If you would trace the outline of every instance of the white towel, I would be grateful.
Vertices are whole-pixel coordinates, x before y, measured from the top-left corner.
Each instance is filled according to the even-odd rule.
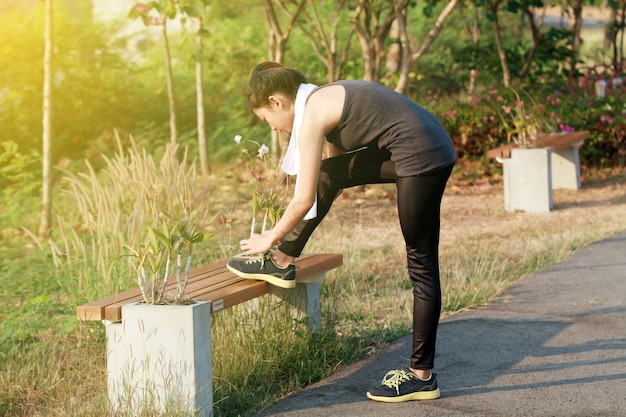
[[[300,171],[300,152],[298,144],[298,134],[301,127],[306,102],[309,96],[317,87],[315,84],[303,84],[299,86],[294,105],[294,119],[289,144],[281,165],[282,170],[289,175],[296,175],[295,189],[297,190]],[[314,204],[304,218],[305,221],[317,217],[317,195],[316,195]]]

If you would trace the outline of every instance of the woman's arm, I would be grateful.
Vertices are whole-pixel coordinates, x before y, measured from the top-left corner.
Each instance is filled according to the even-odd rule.
[[[298,140],[301,166],[298,181],[298,188],[294,196],[287,206],[283,215],[275,227],[263,235],[257,235],[241,242],[241,249],[248,255],[267,252],[295,227],[304,217],[313,205],[315,201],[322,155],[322,146],[325,135],[338,124],[342,116],[345,91],[342,86],[332,85],[321,89],[313,93],[306,104],[302,125],[298,134]]]

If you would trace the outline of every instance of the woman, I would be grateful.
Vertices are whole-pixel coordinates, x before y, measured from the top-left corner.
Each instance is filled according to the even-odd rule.
[[[297,174],[296,192],[278,223],[269,232],[241,241],[241,248],[246,255],[266,254],[252,260],[236,259],[229,261],[228,268],[236,274],[248,279],[261,279],[284,288],[293,288],[295,284],[295,258],[299,256],[315,228],[319,224],[342,189],[358,185],[396,182],[398,211],[401,229],[406,243],[408,273],[412,282],[414,299],[412,353],[409,368],[389,371],[384,377],[381,385],[366,392],[370,399],[388,402],[434,399],[440,396],[436,374],[433,373],[436,337],[441,305],[438,256],[441,198],[457,156],[449,135],[433,115],[405,97],[377,83],[362,81],[339,81],[319,87],[306,83],[305,78],[299,71],[266,61],[255,68],[248,83],[248,102],[256,116],[277,131],[292,133],[287,158],[294,163]],[[322,149],[324,138],[329,142],[330,158],[322,160]],[[279,249],[270,252],[276,244]]]

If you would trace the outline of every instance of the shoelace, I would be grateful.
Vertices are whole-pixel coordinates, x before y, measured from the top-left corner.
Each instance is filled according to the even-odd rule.
[[[271,260],[271,255],[268,253],[264,254],[259,254],[256,258],[249,260],[245,261],[246,264],[251,264],[260,262],[261,264],[260,270],[261,269],[263,269],[266,260]]]
[[[399,387],[402,383],[411,379],[411,375],[403,370],[391,370],[385,375],[382,381],[382,385],[391,388],[395,388],[397,394],[399,394]]]

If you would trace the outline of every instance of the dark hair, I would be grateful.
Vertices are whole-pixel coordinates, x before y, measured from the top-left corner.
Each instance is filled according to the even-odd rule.
[[[294,101],[300,84],[306,83],[306,79],[302,73],[296,69],[288,68],[279,63],[267,61],[257,65],[252,72],[248,84],[247,94],[248,104],[251,109],[259,108],[265,106],[268,102],[269,96],[276,93],[282,93],[292,100]]]

